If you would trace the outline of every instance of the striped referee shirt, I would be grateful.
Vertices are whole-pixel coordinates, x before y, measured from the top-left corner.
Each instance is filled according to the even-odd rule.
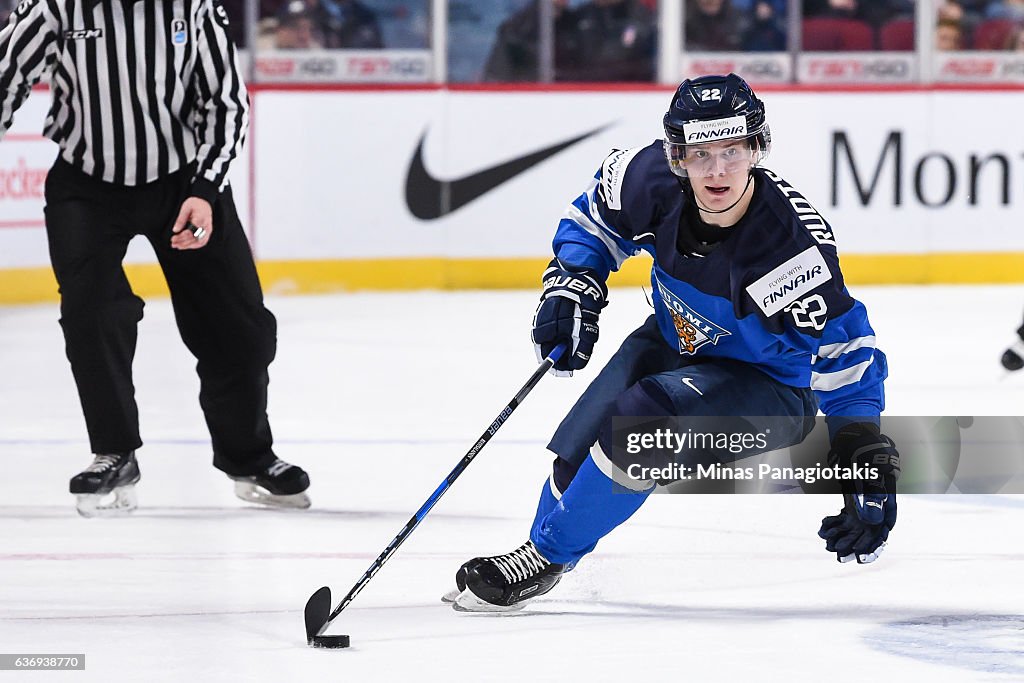
[[[155,180],[197,162],[190,193],[212,202],[224,187],[230,162],[240,151],[248,125],[248,94],[240,75],[236,48],[226,34],[227,15],[218,0],[23,0],[12,13],[9,23],[0,33],[0,138],[11,126],[13,114],[27,98],[33,85],[48,76],[53,98],[43,133],[59,145],[61,158],[89,175],[119,185],[137,185]]]

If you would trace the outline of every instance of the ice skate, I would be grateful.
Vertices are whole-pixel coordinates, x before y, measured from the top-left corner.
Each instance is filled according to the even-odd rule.
[[[474,558],[476,559],[462,565],[457,572],[456,577],[456,587],[451,589],[443,594],[441,598],[441,603],[450,605],[455,603],[465,588],[466,583],[467,567],[474,561],[481,558]]]
[[[567,565],[551,563],[538,552],[532,542],[528,542],[517,549],[504,555],[472,559],[461,567],[455,577],[460,593],[451,604],[456,611],[476,612],[508,612],[522,609],[526,601],[547,593],[557,584]]]
[[[310,508],[311,502],[306,492],[309,486],[309,478],[306,472],[299,467],[276,458],[273,463],[263,471],[254,475],[229,477],[235,481],[235,495],[244,501],[270,507],[299,509]]]
[[[1021,370],[1024,366],[1024,340],[1018,339],[1014,344],[1003,353],[1001,360],[1003,367],[1007,370],[1012,372]]]
[[[133,451],[126,454],[100,454],[95,456],[91,465],[70,480],[69,491],[76,496],[76,510],[84,517],[119,516],[133,511],[138,506],[133,486],[140,480],[140,471]]]

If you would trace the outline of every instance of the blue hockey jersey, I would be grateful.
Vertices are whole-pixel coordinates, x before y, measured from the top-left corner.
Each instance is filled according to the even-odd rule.
[[[571,203],[557,229],[553,244],[556,257],[570,270],[589,269],[605,279],[629,257],[644,251],[653,256],[652,283],[655,313],[663,338],[681,354],[732,359],[751,364],[786,385],[812,388],[825,415],[870,418],[876,421],[884,405],[883,382],[887,375],[886,356],[875,347],[875,337],[864,306],[850,296],[844,284],[831,227],[800,193],[769,169],[753,169],[754,192],[748,211],[715,248],[703,256],[679,250],[680,231],[687,229],[689,199],[665,162],[660,139],[645,147],[612,151],[584,193]]]

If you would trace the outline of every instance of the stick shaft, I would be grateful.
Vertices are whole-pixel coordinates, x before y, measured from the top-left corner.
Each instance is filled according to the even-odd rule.
[[[565,345],[559,345],[541,363],[517,394],[498,415],[475,443],[377,558],[332,612],[317,634],[322,634],[333,621],[352,601],[416,528],[439,500],[503,425],[552,366],[566,350]]]

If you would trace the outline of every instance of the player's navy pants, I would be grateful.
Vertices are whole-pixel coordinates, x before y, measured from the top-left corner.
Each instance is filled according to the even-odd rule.
[[[811,419],[817,412],[817,401],[810,389],[786,386],[753,367],[737,361],[683,357],[664,341],[653,315],[625,341],[561,423],[547,447],[557,454],[551,479],[544,486],[530,538],[549,561],[572,564],[594,548],[598,540],[627,519],[638,509],[653,488],[637,492],[612,481],[610,476],[611,418],[619,416],[774,416],[770,450],[800,443],[814,425]],[[702,454],[682,452],[682,460]]]
[[[273,462],[272,438],[266,412],[268,378],[267,369],[276,352],[276,320],[266,308],[251,252],[228,187],[213,206],[213,232],[205,248],[176,251],[170,247],[171,227],[188,192],[190,173],[186,169],[141,186],[119,186],[94,179],[58,158],[45,182],[46,224],[52,266],[60,288],[61,325],[94,454],[128,452],[141,446],[132,372],[138,325],[143,316],[143,301],[133,293],[121,265],[130,239],[143,234],[153,247],[168,284],[177,325],[183,341],[196,358],[200,385],[199,401],[212,437],[215,466],[229,474],[244,475],[263,470]]]

